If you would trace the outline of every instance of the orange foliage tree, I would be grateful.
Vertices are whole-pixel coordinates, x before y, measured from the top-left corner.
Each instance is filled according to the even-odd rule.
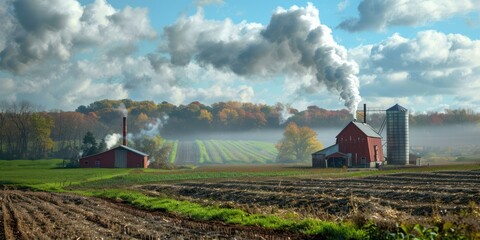
[[[312,129],[308,127],[299,127],[296,123],[292,123],[288,124],[283,135],[283,137],[276,146],[278,150],[277,161],[280,162],[295,162],[308,161],[310,158],[312,153],[322,149],[323,145],[318,141],[317,137],[317,133]]]

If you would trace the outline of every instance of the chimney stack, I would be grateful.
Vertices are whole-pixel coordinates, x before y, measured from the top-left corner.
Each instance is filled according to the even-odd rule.
[[[121,143],[125,146],[127,146],[127,119],[124,115],[123,120],[123,143]]]
[[[365,103],[363,107],[364,109],[364,121],[362,122],[367,123],[367,108]]]

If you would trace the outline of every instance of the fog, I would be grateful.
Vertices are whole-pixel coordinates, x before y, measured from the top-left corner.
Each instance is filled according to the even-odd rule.
[[[447,147],[452,147],[472,145],[480,145],[480,125],[451,125],[449,126],[441,126],[419,127],[414,127],[410,129],[410,145],[414,146]]]
[[[480,125],[450,125],[446,126],[410,127],[410,147],[437,147],[442,148],[449,147],[472,146],[480,146]],[[197,139],[206,140],[248,140],[263,141],[275,143],[279,141],[283,135],[283,129],[272,129],[268,130],[257,130],[245,131],[223,132],[196,133],[179,135],[168,137],[172,139],[185,140],[193,140]],[[314,129],[318,135],[318,140],[326,147],[335,143],[335,136],[343,129],[340,127],[338,128],[320,128]],[[382,133],[383,139],[386,140],[386,128]]]

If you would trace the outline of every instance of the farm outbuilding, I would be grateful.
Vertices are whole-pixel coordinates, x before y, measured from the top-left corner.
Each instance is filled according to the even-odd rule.
[[[146,154],[124,145],[121,145],[117,147],[98,154],[88,156],[84,157],[79,160],[79,166],[83,168],[148,168],[148,155]]]
[[[126,117],[123,117],[123,134],[122,145],[100,153],[80,158],[79,163],[79,167],[86,168],[148,168],[148,155],[133,148],[127,147],[127,122]]]
[[[384,161],[381,137],[378,133],[374,131],[372,127],[365,123],[354,121],[352,121],[336,136],[336,144],[319,151],[312,154],[312,166],[317,168],[336,167],[341,167],[345,166],[350,167],[375,167]]]

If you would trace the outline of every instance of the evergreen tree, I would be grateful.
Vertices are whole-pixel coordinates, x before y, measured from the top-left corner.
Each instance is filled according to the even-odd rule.
[[[83,139],[83,143],[82,148],[83,153],[82,156],[87,156],[92,155],[98,153],[98,148],[96,140],[92,132],[88,131],[85,135]]]

